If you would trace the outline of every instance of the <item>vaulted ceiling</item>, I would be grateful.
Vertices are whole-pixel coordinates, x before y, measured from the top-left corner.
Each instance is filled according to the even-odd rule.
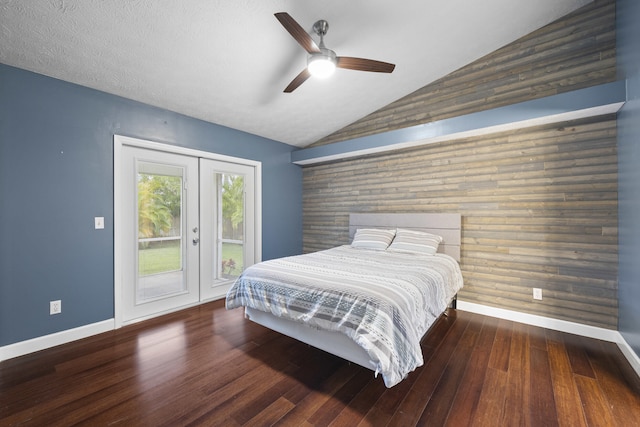
[[[392,4],[385,0],[270,1],[244,0],[232,1],[210,0],[165,1],[151,0],[122,1],[114,0],[2,0],[0,4],[0,62],[145,103],[303,148],[386,105],[586,4],[589,0],[460,0],[438,1],[410,0]],[[283,89],[306,65],[306,53],[274,17],[274,12],[287,12],[311,35],[315,20],[326,19],[330,27],[324,43],[339,55],[370,58],[397,64],[392,75],[339,69],[329,80],[310,79],[291,94],[283,94]]]

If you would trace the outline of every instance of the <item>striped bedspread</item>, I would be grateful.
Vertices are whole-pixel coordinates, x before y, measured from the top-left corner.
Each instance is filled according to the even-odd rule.
[[[407,374],[424,363],[419,341],[430,326],[446,308],[463,283],[459,265],[452,257],[442,254],[431,255],[359,249],[346,245],[315,253],[266,261],[247,268],[227,293],[226,309],[246,306],[317,328],[345,333],[365,350],[376,365],[376,373],[381,373],[387,387],[391,387],[401,381]]]

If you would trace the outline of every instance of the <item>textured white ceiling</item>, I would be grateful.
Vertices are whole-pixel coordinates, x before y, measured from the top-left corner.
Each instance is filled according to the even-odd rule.
[[[305,146],[335,131],[589,2],[585,0],[408,0],[392,3],[387,0],[288,0],[284,1],[240,0],[0,0],[0,62],[135,100],[300,147]],[[330,80],[309,80],[290,95],[281,91],[306,66],[306,54],[272,15],[276,12],[288,12],[309,34],[315,20],[326,19],[331,26],[324,42],[339,55],[369,58],[395,63],[397,68],[391,75],[338,69]]]

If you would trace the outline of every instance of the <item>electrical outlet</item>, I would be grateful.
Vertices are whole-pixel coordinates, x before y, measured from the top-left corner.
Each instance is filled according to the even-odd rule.
[[[61,313],[61,300],[58,300],[54,301],[50,301],[50,315],[59,314]]]
[[[533,288],[533,299],[538,300],[542,300],[542,289],[540,288]]]

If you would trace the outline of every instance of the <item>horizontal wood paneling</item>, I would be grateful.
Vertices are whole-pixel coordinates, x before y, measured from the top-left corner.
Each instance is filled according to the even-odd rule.
[[[303,204],[304,252],[310,252],[349,242],[348,214],[352,212],[454,212],[462,214],[461,264],[466,285],[459,297],[466,301],[615,329],[617,325],[617,162],[615,117],[608,116],[557,125],[551,125],[454,141],[377,155],[306,167],[303,172]],[[532,287],[543,288],[543,300],[533,302]]]
[[[316,146],[394,130],[516,103],[592,86],[616,80],[615,19],[615,0],[598,0],[424,87],[311,145]]]

